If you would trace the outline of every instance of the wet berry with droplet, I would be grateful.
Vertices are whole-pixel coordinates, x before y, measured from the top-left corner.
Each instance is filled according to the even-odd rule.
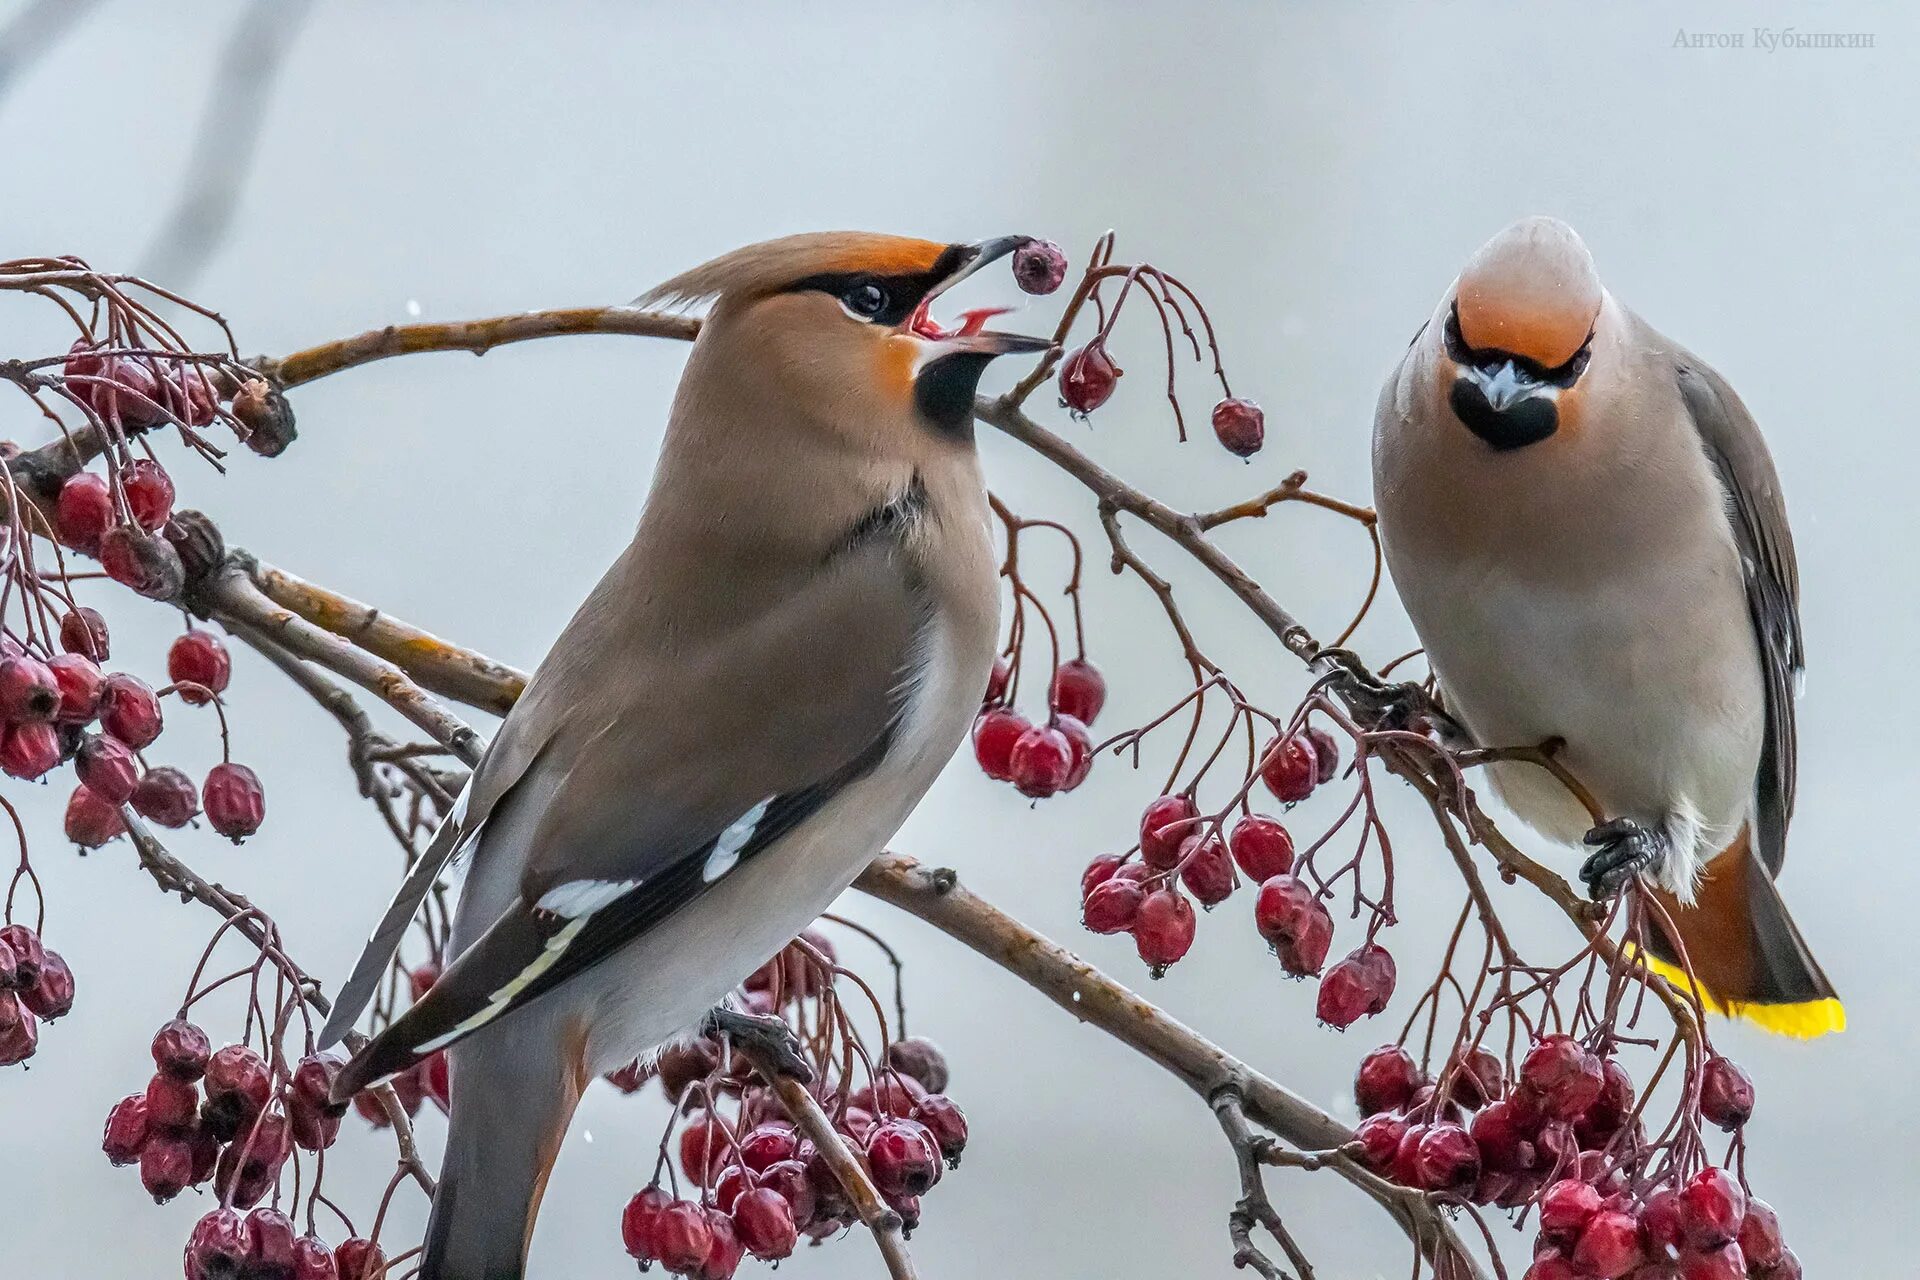
[[[1032,798],[1046,798],[1062,790],[1072,772],[1073,754],[1065,735],[1050,724],[1029,727],[1015,742],[1009,756],[1008,769],[1010,779],[1022,794]]]
[[[1199,812],[1191,796],[1175,794],[1160,796],[1148,804],[1143,812],[1140,827],[1140,852],[1146,864],[1160,870],[1170,870],[1178,864],[1181,848],[1188,835],[1192,833]]]
[[[44,721],[9,723],[0,739],[0,769],[12,777],[29,780],[40,777],[59,764],[63,752],[58,732],[51,723]]]
[[[1095,887],[1083,900],[1083,926],[1096,934],[1113,934],[1130,931],[1147,894],[1138,882],[1127,878],[1115,877]]]
[[[1195,935],[1196,921],[1192,906],[1183,895],[1171,889],[1159,889],[1147,894],[1134,917],[1132,929],[1138,953],[1156,978],[1167,967],[1181,959],[1191,947]]]
[[[910,1119],[896,1118],[876,1124],[865,1140],[864,1148],[876,1187],[888,1195],[917,1196],[930,1189],[939,1178],[940,1160],[938,1147],[924,1125]]]
[[[621,1228],[623,1244],[631,1257],[643,1262],[655,1260],[653,1245],[656,1222],[661,1212],[674,1200],[660,1185],[652,1184],[637,1193],[629,1200],[622,1213]]]
[[[144,749],[157,739],[163,728],[163,719],[159,702],[152,688],[139,678],[116,671],[106,676],[103,682],[100,706],[100,723],[104,730],[136,751]]]
[[[102,1150],[113,1165],[123,1167],[137,1162],[149,1136],[150,1130],[144,1093],[125,1097],[111,1109],[105,1123],[102,1141]]]
[[[1304,734],[1296,734],[1270,744],[1263,755],[1260,770],[1262,780],[1278,800],[1290,804],[1304,800],[1311,794],[1318,782],[1318,764],[1314,746]]]
[[[1237,821],[1229,834],[1229,846],[1233,857],[1243,873],[1255,884],[1261,884],[1274,876],[1287,874],[1293,869],[1294,847],[1290,835],[1281,823],[1270,817],[1259,814],[1248,814]]]
[[[158,532],[171,514],[175,498],[175,489],[169,474],[155,461],[143,458],[132,462],[121,471],[121,482],[130,512],[141,527],[150,532]]]
[[[1363,1017],[1375,1015],[1383,1010],[1391,997],[1396,980],[1396,968],[1390,953],[1376,944],[1367,943],[1335,964],[1322,978],[1317,997],[1316,1011],[1320,1021],[1341,1030]]]
[[[1479,1150],[1466,1130],[1457,1124],[1443,1122],[1429,1126],[1421,1137],[1415,1155],[1416,1184],[1430,1191],[1462,1191],[1472,1187],[1480,1172]]]
[[[93,472],[80,472],[64,481],[55,502],[54,521],[60,540],[70,547],[88,554],[97,554],[104,536],[113,525],[115,514],[110,487],[105,477]]]
[[[1032,726],[1024,716],[1010,708],[995,706],[983,711],[974,722],[972,740],[976,761],[989,777],[1001,781],[1012,780],[1012,755],[1015,745]]]
[[[1202,906],[1210,907],[1226,900],[1232,893],[1234,886],[1233,865],[1224,842],[1214,833],[1190,835],[1182,846],[1180,876],[1185,887]]]
[[[797,1243],[798,1232],[789,1203],[775,1191],[763,1187],[747,1191],[732,1205],[731,1216],[735,1231],[746,1250],[763,1261],[775,1261],[789,1256]]]
[[[916,1101],[910,1115],[925,1126],[932,1135],[943,1159],[951,1166],[957,1166],[970,1134],[963,1110],[945,1093],[934,1092]]]
[[[223,692],[228,684],[231,671],[231,661],[225,646],[213,633],[196,628],[185,632],[174,640],[168,651],[167,668],[170,681],[197,685],[216,694]],[[192,705],[201,705],[209,699],[199,689],[183,689],[179,692],[182,699]]]
[[[81,606],[64,614],[60,623],[60,643],[65,652],[85,657],[97,663],[106,661],[110,655],[109,631],[103,616],[91,607]]]
[[[1095,666],[1084,658],[1075,658],[1062,663],[1054,673],[1050,693],[1050,704],[1053,710],[1073,717],[1088,726],[1093,724],[1106,702],[1107,688],[1104,677]]]
[[[1242,458],[1249,457],[1260,450],[1264,442],[1264,414],[1259,405],[1249,399],[1230,397],[1220,400],[1211,411],[1211,424],[1218,440],[1228,451]]]
[[[1730,1131],[1740,1128],[1751,1117],[1755,1103],[1755,1093],[1751,1079],[1743,1069],[1724,1056],[1714,1055],[1704,1065],[1701,1076],[1700,1101],[1701,1113],[1707,1120],[1725,1130]]]
[[[184,772],[170,766],[160,766],[147,771],[136,788],[131,803],[137,814],[161,826],[174,829],[185,826],[199,811],[198,789]]]
[[[45,953],[34,982],[20,992],[20,997],[26,1008],[46,1022],[56,1021],[71,1011],[76,994],[75,981],[71,968],[60,954],[49,949]]]
[[[1331,918],[1310,889],[1301,881],[1289,874],[1270,878],[1261,885],[1255,900],[1255,920],[1258,931],[1275,949],[1284,967],[1295,976],[1317,975],[1323,964],[1333,936]]]
[[[676,1199],[658,1211],[652,1222],[651,1253],[667,1271],[686,1272],[704,1263],[714,1243],[713,1231],[706,1212],[698,1204]]]
[[[256,774],[246,766],[230,761],[215,766],[209,773],[202,790],[202,802],[209,823],[220,834],[238,842],[257,831],[264,820],[264,793]]]
[[[1059,375],[1059,393],[1066,407],[1075,413],[1086,414],[1098,409],[1111,397],[1121,372],[1102,343],[1096,341],[1069,354],[1062,363]]]
[[[1015,250],[1012,261],[1012,272],[1017,284],[1024,292],[1034,295],[1052,294],[1064,280],[1068,265],[1064,252],[1053,241],[1041,239],[1028,239]]]
[[[185,1139],[154,1134],[147,1142],[140,1153],[139,1166],[142,1185],[157,1202],[163,1203],[177,1196],[190,1185],[194,1170],[194,1157],[191,1143]]]
[[[1355,1099],[1362,1115],[1372,1115],[1404,1107],[1422,1083],[1421,1073],[1412,1056],[1400,1045],[1384,1045],[1367,1054],[1361,1061],[1356,1073],[1354,1087]]]

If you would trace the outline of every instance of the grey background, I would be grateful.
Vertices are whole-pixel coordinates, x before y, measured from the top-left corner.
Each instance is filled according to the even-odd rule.
[[[1812,1045],[1719,1029],[1761,1092],[1747,1169],[1816,1275],[1905,1275],[1916,1112],[1901,1100],[1915,1045],[1909,970],[1913,690],[1899,678],[1916,628],[1910,391],[1917,278],[1916,18],[1905,5],[757,5],[328,3],[318,5],[273,97],[235,231],[194,289],[234,321],[246,350],[281,351],[391,321],[627,299],[662,276],[740,243],[791,230],[853,225],[951,238],[1038,232],[1082,253],[1100,229],[1187,278],[1210,301],[1239,384],[1267,406],[1270,448],[1245,468],[1206,442],[1177,448],[1156,393],[1157,334],[1131,317],[1120,352],[1137,374],[1087,429],[1035,401],[1041,416],[1181,508],[1214,507],[1304,465],[1328,491],[1365,496],[1368,422],[1378,383],[1466,254],[1515,215],[1551,211],[1582,229],[1614,291],[1729,375],[1769,432],[1796,519],[1812,667],[1802,718],[1802,789],[1787,896],[1851,1007],[1852,1031]],[[630,531],[682,353],[674,345],[598,337],[381,364],[300,391],[300,445],[272,465],[241,453],[227,478],[181,463],[182,502],[214,510],[234,538],[282,564],[528,667]],[[1209,1114],[1178,1085],[919,925],[857,898],[845,905],[906,949],[916,1027],[946,1042],[977,1140],[936,1194],[915,1247],[926,1277],[1227,1275],[1231,1169]],[[0,1076],[0,1274],[124,1279],[169,1274],[200,1198],[157,1209],[94,1148],[106,1107],[145,1079],[145,1039],[176,1002],[209,917],[159,900],[120,845],[82,862],[59,839],[57,794],[15,785],[52,898],[50,936],[80,974],[80,1010],[48,1032],[31,1071]],[[0,249],[131,267],[174,197],[214,62],[239,6],[108,2],[0,98]],[[394,850],[352,788],[333,726],[245,654],[234,675],[236,748],[266,779],[271,819],[242,850],[193,832],[178,851],[273,910],[314,972],[339,976],[393,882]],[[968,767],[953,768],[899,839],[1130,981],[1142,975],[1125,942],[1078,932],[1074,883],[1088,856],[1118,846],[1155,781],[1106,762],[1083,791],[1033,810]],[[1194,954],[1149,992],[1185,1019],[1330,1106],[1382,1024],[1339,1036],[1313,1025],[1310,988],[1280,982],[1236,902],[1204,921]],[[536,1246],[537,1274],[620,1275],[617,1209],[644,1178],[661,1108],[594,1091],[555,1176]],[[1222,540],[1323,633],[1336,629],[1361,589],[1362,540],[1335,519],[1291,510]],[[1180,684],[1174,649],[1137,582],[1093,575],[1094,656],[1113,676],[1112,725],[1151,714]],[[1276,1194],[1329,1278],[1405,1275],[1403,1248],[1361,1199],[1325,1178],[1276,1175]],[[1432,964],[1460,897],[1436,844],[1400,795],[1403,925],[1389,937],[1407,975]],[[1301,680],[1217,590],[1178,574],[1206,643],[1272,703],[1291,702]],[[1059,515],[1098,537],[1085,496],[991,434],[981,444],[996,489],[1021,510]],[[1874,32],[1872,50],[1681,51],[1675,33],[1755,27]],[[335,1194],[363,1221],[391,1160],[387,1143],[354,1130],[329,1161]],[[172,619],[112,596],[119,653],[157,673]],[[783,1264],[793,1277],[882,1275],[867,1240],[851,1238]],[[1538,957],[1565,954],[1566,933],[1513,889],[1501,896]],[[0,301],[7,354],[63,339],[13,296]],[[211,721],[177,712],[166,751],[197,768],[212,758]],[[1410,644],[1391,598],[1361,637],[1376,659]],[[421,1204],[403,1192],[388,1231],[410,1242]],[[8,402],[0,430],[37,441],[39,424]],[[1011,295],[998,276],[968,296]]]

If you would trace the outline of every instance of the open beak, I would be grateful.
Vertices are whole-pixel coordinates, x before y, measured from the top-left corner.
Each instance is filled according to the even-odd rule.
[[[983,267],[1010,254],[1029,241],[1031,237],[1009,236],[975,243],[957,270],[933,288],[903,324],[901,330],[936,346],[940,354],[968,352],[989,356],[1047,351],[1053,345],[1052,340],[990,330],[984,327],[989,319],[1007,312],[1009,308],[980,308],[963,312],[954,328],[944,328],[932,318],[930,308],[935,299]]]

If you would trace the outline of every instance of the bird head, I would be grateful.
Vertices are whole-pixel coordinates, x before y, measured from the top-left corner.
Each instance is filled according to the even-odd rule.
[[[1568,397],[1586,371],[1605,296],[1588,249],[1569,225],[1549,217],[1529,217],[1504,229],[1479,249],[1461,272],[1444,320],[1443,339],[1450,373],[1449,404],[1462,423],[1497,450],[1515,449],[1548,438],[1563,426]]]
[[[664,283],[639,300],[639,305],[682,305],[712,299],[700,343],[723,349],[732,376],[764,380],[760,389],[837,431],[930,433],[961,440],[971,439],[973,397],[985,367],[999,355],[1045,351],[1052,340],[996,331],[985,326],[1003,307],[967,311],[949,328],[932,318],[933,301],[969,275],[1018,249],[1027,237],[1005,237],[973,243],[946,243],[860,232],[799,234],[738,249]]]

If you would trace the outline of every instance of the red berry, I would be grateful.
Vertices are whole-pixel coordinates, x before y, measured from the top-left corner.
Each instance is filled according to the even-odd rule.
[[[1636,1222],[1628,1213],[1607,1209],[1595,1213],[1580,1235],[1570,1257],[1576,1269],[1598,1280],[1619,1280],[1640,1264],[1644,1258]]]
[[[1211,421],[1217,438],[1228,451],[1242,458],[1249,457],[1260,450],[1264,441],[1264,413],[1256,403],[1245,398],[1231,397],[1220,401],[1212,408]]]
[[[160,766],[149,770],[144,774],[131,800],[132,807],[143,817],[164,827],[177,829],[187,824],[199,811],[198,792],[191,780],[180,770],[167,766]]]
[[[1418,1185],[1430,1191],[1462,1191],[1472,1187],[1481,1172],[1478,1148],[1463,1127],[1450,1123],[1439,1123],[1428,1127],[1420,1139],[1415,1155],[1415,1171]]]
[[[1107,696],[1106,682],[1097,668],[1084,658],[1076,658],[1063,663],[1055,670],[1050,693],[1050,703],[1053,711],[1073,717],[1085,725],[1091,725],[1104,707]]]
[[[819,1199],[814,1187],[811,1166],[818,1156],[811,1143],[801,1146],[806,1160],[797,1159],[778,1162],[762,1172],[759,1179],[760,1185],[775,1191],[789,1203],[797,1229],[804,1231],[817,1220]]]
[[[1234,859],[1244,874],[1257,885],[1275,876],[1287,874],[1293,869],[1294,847],[1290,835],[1279,821],[1265,815],[1251,814],[1241,817],[1229,834],[1229,846]]]
[[[709,1114],[689,1122],[682,1130],[679,1141],[679,1152],[682,1169],[690,1179],[703,1186],[711,1186],[732,1155],[724,1128],[717,1118]]]
[[[0,717],[10,721],[43,721],[53,719],[62,705],[62,692],[54,672],[47,664],[25,653],[18,653],[0,660]]]
[[[142,750],[156,740],[163,728],[163,719],[159,702],[150,686],[136,677],[117,671],[106,676],[103,683],[100,707],[101,728],[134,750]]]
[[[1495,1170],[1512,1173],[1525,1173],[1534,1163],[1535,1149],[1530,1139],[1533,1128],[1514,1104],[1506,1099],[1498,1099],[1479,1110],[1471,1125],[1471,1134],[1480,1148],[1484,1166]]]
[[[1594,1102],[1576,1122],[1576,1131],[1586,1146],[1601,1146],[1617,1132],[1631,1114],[1636,1098],[1636,1092],[1631,1079],[1615,1059],[1609,1058],[1602,1061],[1602,1091]]]
[[[216,831],[238,843],[258,830],[264,818],[264,794],[257,777],[248,766],[227,762],[214,767],[209,773],[202,791],[202,800],[209,822]]]
[[[25,925],[16,923],[0,928],[0,944],[4,944],[13,954],[16,967],[16,987],[21,988],[31,986],[37,979],[46,955],[44,946],[36,932]]]
[[[1318,726],[1311,726],[1304,730],[1315,751],[1317,769],[1316,778],[1319,784],[1330,782],[1338,771],[1340,760],[1340,750],[1337,741],[1329,731]]]
[[[1009,757],[1008,768],[1011,781],[1022,794],[1034,798],[1046,798],[1063,789],[1072,771],[1073,761],[1072,750],[1065,735],[1051,725],[1030,727],[1016,740]]]
[[[150,1130],[144,1094],[135,1094],[124,1098],[113,1107],[106,1120],[101,1147],[111,1163],[116,1166],[125,1166],[137,1162],[149,1136]]]
[[[895,1040],[888,1045],[884,1058],[886,1065],[914,1079],[931,1094],[943,1092],[949,1083],[950,1073],[946,1057],[938,1045],[925,1037],[911,1036]]]
[[[99,560],[108,576],[149,599],[166,600],[176,596],[184,586],[185,572],[178,553],[170,543],[129,525],[115,525],[102,535],[99,542]]]
[[[60,763],[62,752],[58,731],[47,721],[14,722],[5,727],[4,738],[0,738],[0,770],[15,778],[30,779],[41,777]]]
[[[1755,1198],[1749,1198],[1737,1241],[1749,1267],[1758,1272],[1770,1272],[1782,1259],[1786,1253],[1779,1220],[1774,1210],[1765,1202]]]
[[[296,1229],[291,1219],[277,1209],[263,1206],[252,1210],[247,1216],[246,1223],[249,1235],[249,1246],[246,1262],[249,1280],[254,1276],[278,1278],[288,1276],[293,1272],[296,1244]]]
[[[417,1065],[424,1095],[436,1103],[443,1112],[450,1110],[450,1066],[444,1050],[431,1055]]]
[[[1009,708],[995,706],[983,711],[975,721],[971,734],[976,760],[987,775],[996,780],[1007,781],[1012,779],[1012,754],[1015,745],[1032,726],[1024,716]]]
[[[136,790],[140,776],[138,764],[131,749],[112,736],[88,736],[77,751],[75,762],[77,775],[84,786],[109,804],[116,806],[128,802]]]
[[[137,523],[149,532],[157,532],[164,526],[172,511],[175,497],[175,488],[169,475],[156,461],[142,458],[132,462],[121,472],[121,481],[129,509]]]
[[[1076,414],[1087,414],[1097,409],[1109,399],[1122,372],[1113,361],[1102,343],[1097,340],[1068,355],[1062,363],[1059,375],[1059,390],[1064,405]]]
[[[982,705],[998,704],[1004,697],[1011,680],[1011,664],[1005,655],[996,656],[990,671],[988,683]]]
[[[1317,1000],[1317,1013],[1320,1020],[1342,1030],[1362,1017],[1376,1015],[1384,1009],[1394,989],[1396,970],[1390,953],[1376,944],[1367,943],[1334,965],[1322,979]]]
[[[1747,1280],[1749,1273],[1743,1253],[1737,1244],[1730,1243],[1715,1249],[1686,1254],[1681,1257],[1679,1265],[1681,1280]]]
[[[1263,755],[1260,770],[1262,779],[1273,794],[1284,803],[1291,804],[1306,799],[1318,783],[1318,764],[1314,746],[1305,735],[1297,734],[1270,744]]]
[[[779,1161],[793,1158],[798,1150],[799,1140],[793,1125],[781,1122],[769,1122],[754,1128],[740,1139],[739,1159],[748,1168],[757,1172]]]
[[[1012,272],[1017,284],[1026,293],[1036,295],[1052,294],[1064,280],[1068,265],[1065,255],[1055,242],[1041,239],[1029,239],[1015,250],[1012,261]]]
[[[67,837],[83,848],[97,848],[124,834],[126,829],[120,810],[85,787],[76,787],[69,800],[65,814],[64,827]]]
[[[957,1166],[970,1134],[964,1112],[945,1094],[936,1092],[919,1099],[912,1108],[911,1116],[923,1124],[933,1136],[942,1157],[951,1166]]]
[[[303,1236],[295,1242],[293,1266],[291,1280],[339,1280],[339,1273],[332,1253],[322,1241],[312,1236]]]
[[[1171,889],[1160,889],[1146,895],[1133,921],[1132,930],[1138,953],[1156,978],[1167,967],[1181,959],[1190,948],[1195,936],[1196,922],[1192,907],[1182,895]]]
[[[54,522],[60,539],[70,547],[88,554],[97,554],[104,536],[114,521],[114,506],[109,484],[104,476],[91,472],[81,472],[65,480],[55,502]]]
[[[1256,927],[1263,937],[1274,946],[1283,966],[1296,977],[1317,974],[1323,965],[1332,938],[1332,920],[1307,885],[1289,875],[1272,877],[1262,884],[1256,897],[1255,912]]]
[[[775,1191],[762,1187],[745,1192],[732,1206],[731,1215],[734,1228],[742,1245],[757,1258],[766,1261],[775,1261],[789,1256],[797,1243],[798,1232],[789,1203]]]
[[[72,1008],[75,996],[75,979],[70,967],[57,952],[46,950],[35,981],[19,994],[26,1008],[44,1021],[52,1022],[66,1015]]]
[[[1399,1045],[1384,1045],[1368,1053],[1361,1061],[1354,1081],[1355,1098],[1362,1115],[1372,1115],[1404,1107],[1422,1083],[1420,1071],[1411,1055]]]
[[[873,1082],[853,1091],[849,1098],[849,1105],[880,1117],[908,1116],[914,1105],[927,1094],[915,1079],[898,1072],[884,1071],[877,1074]]]
[[[1570,1261],[1558,1254],[1545,1254],[1535,1259],[1523,1276],[1521,1280],[1585,1280]]]
[[[1188,835],[1192,833],[1199,810],[1190,796],[1176,794],[1160,796],[1147,806],[1142,816],[1140,828],[1140,848],[1143,860],[1157,870],[1171,870],[1179,861],[1181,847]]]
[[[247,1045],[228,1045],[213,1053],[207,1060],[204,1082],[207,1100],[202,1117],[220,1134],[230,1136],[253,1124],[270,1100],[271,1084],[267,1066],[258,1053]]]
[[[709,1207],[706,1212],[711,1238],[708,1253],[702,1262],[688,1273],[692,1280],[732,1280],[745,1251],[730,1217],[716,1207]]]
[[[669,1272],[687,1272],[704,1262],[713,1245],[713,1232],[707,1215],[698,1204],[676,1199],[660,1209],[652,1220],[651,1254]]]
[[[193,1145],[186,1139],[157,1135],[150,1138],[142,1150],[139,1162],[142,1185],[158,1204],[176,1197],[190,1185],[194,1170]]]
[[[11,991],[0,991],[0,1067],[15,1065],[32,1057],[37,1050],[38,1036],[38,1022],[35,1016],[24,1004],[16,993]]]
[[[1054,728],[1064,737],[1068,745],[1070,760],[1068,775],[1062,789],[1068,791],[1076,789],[1090,773],[1094,757],[1094,744],[1090,732],[1082,722],[1070,715],[1056,714],[1053,719]]]
[[[1355,1130],[1355,1141],[1358,1147],[1357,1159],[1375,1172],[1384,1173],[1390,1169],[1408,1128],[1407,1122],[1403,1117],[1381,1112],[1366,1117]]]
[[[188,1280],[227,1280],[240,1275],[247,1264],[250,1242],[250,1233],[247,1220],[232,1208],[220,1207],[209,1212],[196,1223],[185,1249],[184,1265]]]
[[[1702,1070],[1700,1100],[1701,1112],[1706,1119],[1724,1130],[1731,1131],[1740,1128],[1751,1116],[1756,1101],[1752,1081],[1744,1070],[1727,1058],[1716,1055],[1708,1059]]]
[[[92,720],[98,712],[104,685],[104,676],[93,660],[75,653],[64,653],[53,658],[47,664],[59,691],[59,699],[54,718],[62,723],[84,724]]]
[[[1574,1179],[1561,1179],[1547,1188],[1540,1201],[1539,1228],[1543,1237],[1561,1246],[1571,1246],[1602,1206],[1603,1198],[1598,1190],[1585,1182]]]
[[[1462,1055],[1456,1054],[1449,1086],[1451,1099],[1470,1109],[1478,1109],[1504,1093],[1506,1084],[1503,1066],[1499,1058],[1484,1048],[1476,1046]]]
[[[1739,1183],[1723,1170],[1713,1166],[1700,1171],[1680,1191],[1678,1208],[1685,1241],[1693,1249],[1704,1252],[1715,1249],[1737,1238],[1744,1219],[1746,1208],[1746,1196]]]
[[[168,652],[168,673],[170,681],[198,685],[217,694],[225,690],[229,682],[231,663],[226,647],[212,632],[193,628],[175,639]],[[209,699],[198,690],[182,689],[179,696],[190,705],[201,705]]]
[[[623,1244],[631,1257],[643,1262],[654,1260],[654,1235],[659,1214],[674,1201],[663,1188],[654,1183],[634,1195],[623,1210],[621,1225]]]
[[[379,1280],[383,1275],[386,1262],[384,1252],[378,1244],[363,1238],[350,1238],[335,1248],[333,1258],[339,1280]]]
[[[1093,889],[1111,879],[1125,862],[1125,855],[1113,854],[1105,854],[1097,857],[1091,861],[1083,872],[1081,880],[1081,891],[1083,902]]]
[[[1096,887],[1083,901],[1083,926],[1096,934],[1114,934],[1131,930],[1147,893],[1136,880],[1116,877]]]
[[[110,654],[108,629],[102,614],[89,607],[81,606],[63,615],[60,625],[60,640],[63,651],[88,658],[97,663],[106,661]]]
[[[876,1187],[884,1194],[899,1196],[917,1196],[930,1189],[939,1177],[940,1159],[937,1145],[924,1125],[910,1119],[896,1118],[876,1124],[865,1139],[864,1148]]]
[[[344,1114],[346,1104],[333,1102],[332,1089],[343,1065],[339,1057],[324,1053],[315,1053],[302,1058],[292,1072],[289,1098],[300,1105],[331,1114]]]
[[[1764,1272],[1764,1280],[1803,1280],[1803,1266],[1792,1250],[1788,1249],[1783,1252],[1778,1261]]]
[[[1226,900],[1232,893],[1234,886],[1233,866],[1225,844],[1217,834],[1195,834],[1188,837],[1182,846],[1180,874],[1182,882],[1197,901],[1204,907],[1210,907]]]
[[[1554,1034],[1543,1037],[1528,1051],[1520,1070],[1520,1085],[1540,1100],[1547,1113],[1556,1119],[1571,1120],[1581,1115],[1598,1099],[1606,1084],[1600,1059],[1569,1036]]]
[[[200,1079],[206,1073],[211,1055],[211,1045],[205,1032],[192,1022],[177,1019],[163,1026],[154,1036],[151,1046],[152,1059],[159,1071],[175,1079],[190,1082]]]
[[[1640,1210],[1640,1221],[1643,1240],[1648,1254],[1657,1261],[1671,1261],[1678,1258],[1686,1246],[1686,1223],[1678,1192],[1669,1188],[1662,1188],[1650,1194]]]

